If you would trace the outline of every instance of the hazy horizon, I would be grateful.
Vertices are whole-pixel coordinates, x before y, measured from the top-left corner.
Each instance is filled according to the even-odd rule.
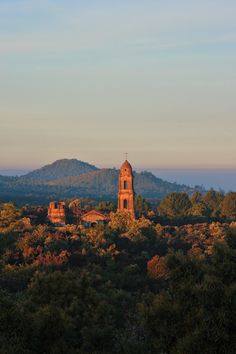
[[[168,168],[142,167],[134,166],[134,170],[138,172],[144,171],[146,170],[152,172],[156,176],[165,180],[173,183],[184,184],[193,187],[197,185],[202,186],[207,189],[213,188],[217,190],[221,189],[226,192],[231,191],[236,191],[236,168],[232,169],[220,168],[222,169],[208,168]],[[0,169],[0,175],[7,176],[21,176],[33,170],[29,168],[27,169]],[[95,165],[100,168],[118,168],[121,167],[117,165],[107,166],[100,166],[96,164]],[[38,166],[39,168],[43,166]]]

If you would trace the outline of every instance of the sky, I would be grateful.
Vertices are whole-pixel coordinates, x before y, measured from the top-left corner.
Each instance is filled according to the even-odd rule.
[[[0,169],[33,169],[62,158],[76,158],[104,167],[119,166],[127,151],[130,160],[136,168],[153,169],[236,169],[236,0],[230,0],[100,0],[28,0],[0,0]]]

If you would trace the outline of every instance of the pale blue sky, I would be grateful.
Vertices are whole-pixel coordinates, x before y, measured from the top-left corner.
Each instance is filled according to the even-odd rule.
[[[77,158],[102,166],[118,166],[123,159],[125,150],[129,152],[129,158],[136,167],[161,168],[236,167],[236,0],[230,0],[141,0],[100,1],[96,0],[77,1],[73,0],[0,0],[0,168],[34,168],[61,158]]]

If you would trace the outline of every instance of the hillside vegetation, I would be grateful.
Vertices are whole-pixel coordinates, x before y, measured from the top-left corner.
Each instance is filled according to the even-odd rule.
[[[46,203],[52,199],[72,198],[87,197],[97,199],[116,199],[118,190],[118,181],[119,171],[116,169],[100,169],[90,164],[73,159],[69,160],[59,160],[38,170],[32,172],[22,177],[6,177],[0,176],[0,199],[4,201],[9,200],[20,203]],[[156,177],[151,173],[146,171],[139,173],[134,173],[134,184],[135,192],[149,199],[160,199],[172,192],[185,192],[191,194],[196,190],[187,186],[168,182]]]

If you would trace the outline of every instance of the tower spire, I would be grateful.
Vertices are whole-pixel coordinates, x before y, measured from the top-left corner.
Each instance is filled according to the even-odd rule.
[[[129,212],[132,216],[134,218],[135,218],[134,205],[134,196],[133,179],[133,175],[132,168],[130,164],[127,160],[128,155],[126,152],[126,159],[121,167],[120,171],[119,182],[118,203],[118,211],[125,211]]]

